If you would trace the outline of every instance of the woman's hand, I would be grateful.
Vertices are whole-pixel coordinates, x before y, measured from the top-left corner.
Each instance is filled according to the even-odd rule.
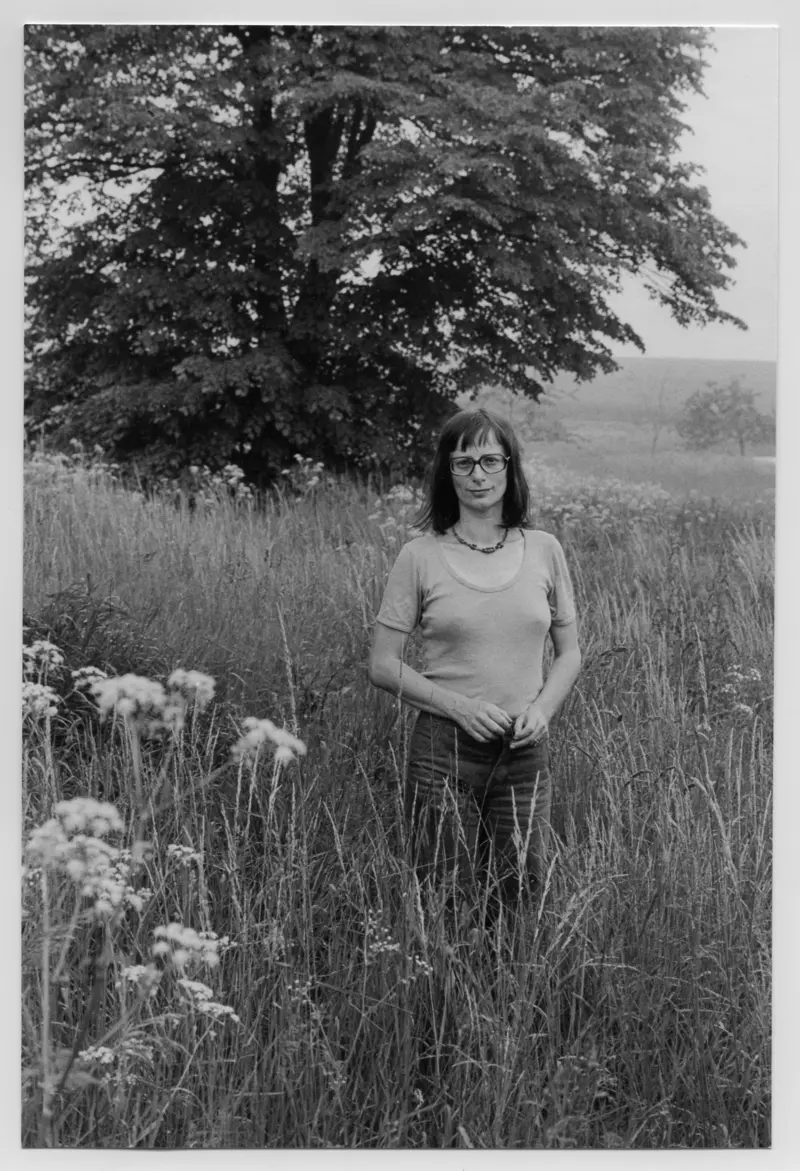
[[[549,719],[541,709],[534,702],[515,721],[513,739],[511,743],[511,749],[517,749],[537,742],[547,735],[549,724]]]
[[[494,704],[485,701],[463,699],[451,716],[467,734],[481,742],[488,742],[503,736],[512,726],[513,721],[509,714]]]

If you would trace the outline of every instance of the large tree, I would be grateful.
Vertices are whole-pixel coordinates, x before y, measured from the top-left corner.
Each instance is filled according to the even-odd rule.
[[[642,342],[608,305],[625,272],[643,276],[651,293],[681,322],[738,321],[717,306],[738,238],[714,217],[697,168],[676,159],[685,94],[700,90],[707,33],[687,28],[382,28],[33,25],[26,30],[26,179],[28,198],[29,411],[36,419],[59,418],[62,434],[75,434],[161,471],[196,461],[237,461],[255,479],[267,479],[296,451],[342,466],[413,461],[457,393],[492,381],[536,397],[559,370],[585,378],[614,368],[609,342]]]

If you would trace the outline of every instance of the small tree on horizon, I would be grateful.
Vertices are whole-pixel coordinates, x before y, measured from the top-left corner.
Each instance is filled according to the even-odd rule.
[[[742,387],[740,378],[732,378],[726,386],[712,381],[706,383],[706,389],[695,391],[686,401],[681,415],[676,424],[677,432],[691,450],[703,450],[733,438],[738,444],[740,456],[745,456],[746,444],[769,441],[775,437],[775,417],[763,414],[756,407],[754,390]]]

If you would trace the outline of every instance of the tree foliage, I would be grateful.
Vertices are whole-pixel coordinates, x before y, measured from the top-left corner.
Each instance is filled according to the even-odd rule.
[[[747,443],[767,442],[775,439],[775,418],[760,412],[755,403],[754,391],[742,387],[740,378],[733,378],[726,386],[711,381],[706,384],[706,389],[696,391],[687,400],[677,424],[677,430],[689,448],[696,450],[706,449],[718,443],[733,440],[737,442],[740,454],[745,455]]]
[[[716,304],[739,239],[714,216],[695,167],[675,159],[685,95],[701,87],[706,33],[688,28],[384,28],[30,25],[26,30],[26,108],[28,412],[37,420],[58,420],[60,429],[162,471],[193,462],[239,462],[253,479],[268,479],[295,451],[339,465],[412,464],[458,393],[496,382],[537,398],[559,370],[584,378],[616,368],[608,343],[643,343],[608,305],[623,273],[643,274],[651,294],[680,322],[737,321]]]

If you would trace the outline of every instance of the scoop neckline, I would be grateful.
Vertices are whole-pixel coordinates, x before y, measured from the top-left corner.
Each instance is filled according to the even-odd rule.
[[[439,535],[435,538],[438,557],[446,571],[457,581],[464,586],[477,592],[488,593],[501,592],[513,586],[518,580],[522,573],[527,551],[527,544],[524,530],[519,528],[523,546],[523,555],[516,573],[508,582],[494,586],[480,586],[465,578],[448,563],[442,549],[442,539]]]

